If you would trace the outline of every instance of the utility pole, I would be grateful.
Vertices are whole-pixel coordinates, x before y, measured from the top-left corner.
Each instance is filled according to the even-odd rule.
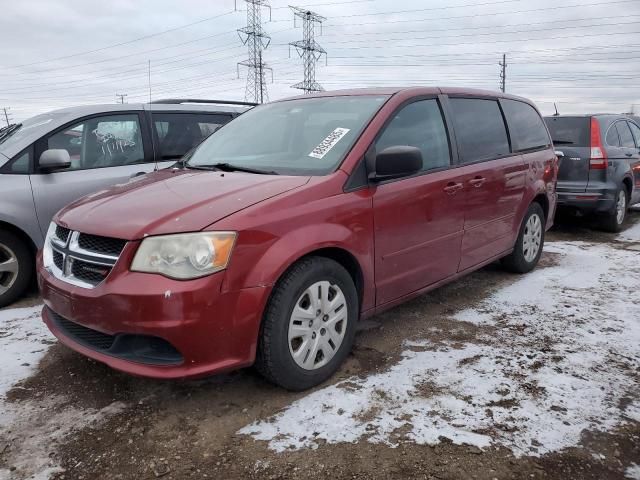
[[[7,127],[10,125],[10,120],[8,110],[10,110],[11,109],[6,107],[4,108],[3,109],[4,115]]]
[[[324,90],[320,84],[316,82],[315,75],[316,64],[323,54],[327,57],[327,53],[315,40],[315,27],[317,23],[320,27],[322,33],[322,22],[327,19],[314,12],[294,6],[290,6],[294,14],[294,28],[297,17],[301,18],[303,23],[303,40],[292,42],[289,45],[294,47],[303,60],[304,68],[304,81],[291,86],[292,88],[301,89],[307,94],[318,91]]]
[[[245,0],[247,11],[247,26],[237,31],[243,44],[248,46],[248,59],[237,63],[238,79],[240,75],[238,67],[243,66],[248,67],[245,97],[246,101],[253,101],[257,103],[262,103],[268,100],[268,96],[265,79],[265,71],[270,70],[273,76],[272,69],[267,66],[263,61],[262,51],[269,47],[271,37],[262,29],[262,8],[268,8],[271,20],[271,8],[269,4],[269,0]]]
[[[506,54],[503,54],[502,62],[498,62],[501,68],[500,77],[500,88],[503,93],[506,91],[506,71],[507,65],[506,58]]]
[[[124,99],[129,95],[125,94],[122,94],[116,93],[116,97],[121,101],[119,103],[123,104],[125,103]]]

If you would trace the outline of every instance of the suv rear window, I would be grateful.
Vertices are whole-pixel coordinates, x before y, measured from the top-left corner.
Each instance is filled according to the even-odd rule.
[[[546,117],[545,120],[549,129],[554,145],[572,145],[578,147],[590,147],[590,117]]]
[[[502,100],[502,103],[509,127],[512,141],[515,151],[520,151],[531,150],[547,146],[551,143],[544,123],[537,111],[530,105],[523,102],[512,100]]]
[[[462,163],[469,163],[496,158],[510,153],[510,148],[503,117],[497,101],[493,100],[461,98],[451,98],[451,102],[456,128],[456,135],[460,144]]]

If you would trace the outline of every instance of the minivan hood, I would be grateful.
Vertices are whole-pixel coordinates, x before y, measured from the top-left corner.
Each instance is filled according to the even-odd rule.
[[[198,231],[232,214],[262,201],[306,184],[311,177],[264,175],[236,172],[203,171],[168,169],[136,178],[129,182],[86,196],[62,209],[54,218],[57,223],[68,228],[86,233],[130,240],[140,239],[144,236]]]

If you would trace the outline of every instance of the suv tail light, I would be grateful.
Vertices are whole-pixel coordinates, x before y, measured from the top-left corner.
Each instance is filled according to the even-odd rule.
[[[589,168],[597,170],[606,169],[608,164],[606,152],[602,143],[599,122],[595,117],[591,117],[590,148],[590,157]]]

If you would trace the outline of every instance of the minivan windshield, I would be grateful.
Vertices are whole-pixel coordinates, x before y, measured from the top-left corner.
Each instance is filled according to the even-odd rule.
[[[217,168],[289,175],[325,175],[335,170],[368,123],[389,97],[381,95],[363,95],[307,98],[279,102],[258,106],[230,122],[213,134],[185,158],[185,166],[193,168]]]
[[[0,135],[2,137],[0,141],[0,150],[8,150],[16,144],[20,143],[37,128],[45,128],[46,125],[55,120],[58,114],[52,113],[45,114],[39,115],[30,118],[17,125],[6,135]]]

